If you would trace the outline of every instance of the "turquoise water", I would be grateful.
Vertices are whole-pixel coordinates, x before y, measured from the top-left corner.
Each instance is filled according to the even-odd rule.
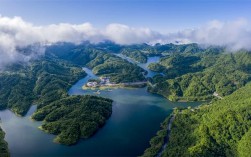
[[[67,156],[137,156],[142,154],[145,149],[149,146],[149,141],[159,128],[160,124],[170,113],[174,107],[179,107],[196,106],[200,104],[199,102],[193,103],[189,103],[171,102],[160,96],[148,93],[145,88],[141,88],[137,89],[114,89],[111,91],[101,91],[100,96],[111,98],[114,100],[113,107],[113,113],[103,128],[102,128],[92,137],[88,139],[79,141],[79,143],[73,146],[65,146],[53,143],[54,135],[47,134],[36,128],[41,125],[41,122],[34,122],[29,119],[32,113],[36,110],[36,106],[32,106],[26,117],[18,117],[8,110],[0,111],[0,116],[2,121],[1,126],[6,132],[6,140],[9,144],[10,151],[12,157],[34,157]],[[81,87],[88,79],[96,77],[89,69],[83,69],[88,73],[87,77],[77,82],[69,91],[69,95],[75,95],[94,94],[94,91],[90,90],[82,90]]]

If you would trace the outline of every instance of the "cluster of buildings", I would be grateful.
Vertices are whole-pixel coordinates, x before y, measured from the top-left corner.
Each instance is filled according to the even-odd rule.
[[[93,81],[87,82],[86,86],[89,87],[98,87],[104,85],[112,85],[111,81],[110,83],[110,78],[108,77],[100,77],[100,79],[99,77],[100,81]]]
[[[108,77],[100,77],[101,82],[100,83],[101,85],[105,85],[112,84],[110,82],[110,78]]]
[[[88,82],[86,85],[86,86],[91,87],[97,87],[98,85],[98,83],[93,81],[92,82]]]

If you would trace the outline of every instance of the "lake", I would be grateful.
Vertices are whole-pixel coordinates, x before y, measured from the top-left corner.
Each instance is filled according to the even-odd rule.
[[[156,133],[159,128],[160,124],[171,112],[174,107],[181,107],[196,106],[200,104],[200,102],[187,103],[175,102],[171,102],[160,96],[153,94],[147,92],[146,88],[140,88],[136,89],[114,89],[111,91],[101,91],[100,96],[111,98],[114,100],[113,107],[113,113],[104,126],[91,138],[79,141],[76,145],[70,146],[66,146],[54,143],[53,142],[54,135],[47,134],[37,128],[42,122],[31,121],[29,117],[36,110],[36,106],[32,106],[26,116],[22,117],[18,117],[8,110],[0,111],[0,116],[2,121],[1,126],[6,133],[6,141],[8,142],[10,151],[12,157],[21,157],[19,156],[32,157],[69,156],[137,156],[142,154],[145,149],[149,146],[149,141]],[[93,90],[81,90],[82,86],[91,78],[95,78],[91,70],[84,68],[88,75],[86,78],[82,79],[72,86],[68,93],[71,95],[95,94]]]

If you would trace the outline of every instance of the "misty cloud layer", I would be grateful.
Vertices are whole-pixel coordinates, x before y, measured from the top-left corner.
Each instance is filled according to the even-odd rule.
[[[93,43],[97,43],[106,40],[110,40],[116,43],[121,44],[148,43],[152,44],[159,43],[163,44],[178,41],[181,43],[196,43],[206,45],[214,45],[225,46],[235,50],[243,48],[251,50],[251,31],[249,23],[245,19],[241,19],[230,22],[212,21],[198,28],[189,30],[184,30],[176,33],[164,34],[145,28],[134,28],[120,24],[111,24],[102,29],[97,29],[89,23],[85,23],[77,25],[69,24],[65,23],[48,25],[46,26],[37,26],[25,21],[19,17],[10,18],[0,16],[0,67],[16,61],[26,61],[43,54],[43,50],[37,49],[34,53],[24,54],[18,52],[16,47],[24,47],[31,44],[38,43],[72,42],[77,44],[85,41],[89,41]]]

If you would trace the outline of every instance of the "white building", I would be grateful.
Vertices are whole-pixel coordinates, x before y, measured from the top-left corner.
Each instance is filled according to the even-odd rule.
[[[89,87],[96,87],[98,83],[96,82],[88,82],[87,85]]]
[[[109,77],[100,77],[101,82],[99,83],[104,84],[110,84],[110,82]]]

